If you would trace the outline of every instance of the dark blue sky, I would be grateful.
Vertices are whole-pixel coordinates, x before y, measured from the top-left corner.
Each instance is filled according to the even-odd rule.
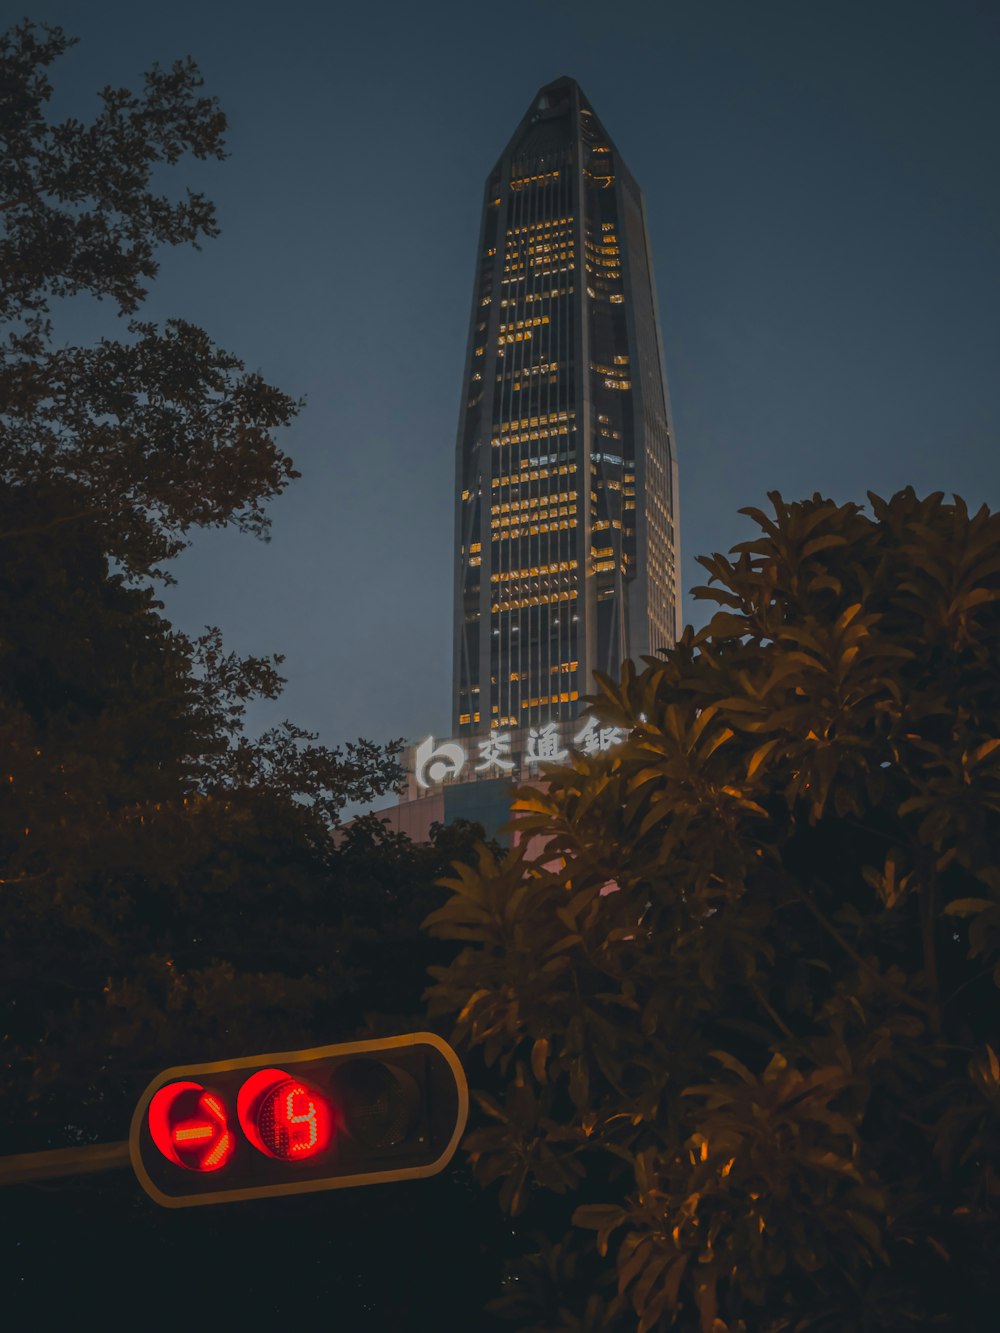
[[[135,84],[148,65],[192,54],[231,120],[230,159],[185,173],[217,201],[223,236],[202,251],[167,254],[146,316],[191,318],[274,382],[309,402],[285,443],[304,475],[274,508],[272,542],[210,533],[179,561],[167,611],[185,630],[218,623],[235,650],[286,653],[287,692],[277,706],[255,712],[257,724],[289,715],[333,745],[347,738],[440,735],[449,731],[454,442],[483,180],[538,87],[561,74],[576,76],[646,193],[679,455],[685,589],[702,580],[694,555],[728,548],[748,532],[736,510],[777,488],[790,499],[820,491],[841,500],[904,487],[960,492],[971,503],[1000,504],[1000,175],[1000,7],[995,0],[702,0],[377,3],[345,7],[294,0],[178,0],[156,7],[115,0],[57,0],[31,17],[60,24],[83,40],[55,71],[59,112],[91,116],[102,84]],[[685,619],[704,619],[703,604],[686,602]]]

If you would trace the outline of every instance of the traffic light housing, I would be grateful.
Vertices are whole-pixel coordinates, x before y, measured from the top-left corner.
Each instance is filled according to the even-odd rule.
[[[463,1069],[451,1046],[431,1032],[420,1033],[166,1069],[152,1080],[140,1098],[132,1118],[129,1145],[131,1163],[142,1188],[160,1205],[176,1208],[420,1178],[440,1172],[454,1156],[468,1117],[468,1091]]]

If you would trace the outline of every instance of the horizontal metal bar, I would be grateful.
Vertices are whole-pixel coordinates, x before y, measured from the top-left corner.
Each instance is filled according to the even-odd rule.
[[[103,1143],[0,1157],[0,1187],[14,1185],[53,1178],[82,1175],[129,1167],[129,1146],[127,1141],[109,1143]]]

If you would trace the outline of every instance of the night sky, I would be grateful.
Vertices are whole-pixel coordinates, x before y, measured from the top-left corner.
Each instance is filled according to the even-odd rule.
[[[144,68],[192,54],[230,119],[230,159],[173,173],[216,199],[223,235],[200,252],[169,251],[143,318],[188,318],[308,406],[283,442],[304,475],[274,506],[271,543],[229,533],[201,535],[175,568],[179,586],[166,592],[168,614],[185,631],[218,624],[236,651],[286,653],[287,692],[277,704],[254,709],[255,727],[289,716],[331,745],[362,734],[376,740],[449,732],[454,449],[483,181],[539,86],[565,73],[576,78],[645,191],[680,466],[684,590],[703,581],[695,555],[728,548],[749,533],[739,506],[765,503],[766,491],[862,500],[867,490],[957,491],[972,504],[1000,505],[1000,173],[1000,4],[995,0],[714,0],[373,3],[349,7],[289,0],[175,0],[157,7],[109,0],[53,3],[30,14],[82,38],[54,71],[56,113],[91,118],[101,85],[138,85]],[[116,325],[108,312],[76,309],[65,336],[89,340]],[[685,601],[685,620],[704,621],[707,604]]]

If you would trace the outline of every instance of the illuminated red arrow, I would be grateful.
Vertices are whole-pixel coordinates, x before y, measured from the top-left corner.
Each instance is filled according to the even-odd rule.
[[[180,1166],[194,1171],[211,1171],[225,1165],[236,1144],[228,1126],[225,1106],[216,1095],[205,1090],[202,1085],[189,1082],[178,1082],[161,1089],[149,1107],[149,1126],[152,1138],[163,1155]]]

